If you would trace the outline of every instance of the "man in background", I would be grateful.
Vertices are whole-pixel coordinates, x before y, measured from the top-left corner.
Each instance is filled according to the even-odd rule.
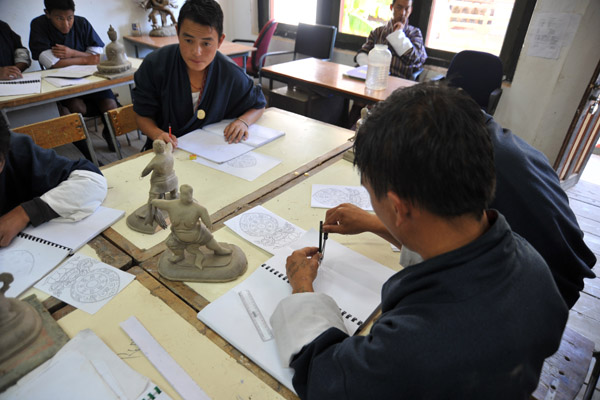
[[[22,78],[22,72],[31,65],[31,60],[29,51],[22,45],[20,36],[13,31],[7,23],[0,21],[0,80],[10,80]]]

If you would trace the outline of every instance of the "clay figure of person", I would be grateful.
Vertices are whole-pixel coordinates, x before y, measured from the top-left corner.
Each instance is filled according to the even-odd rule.
[[[231,254],[231,250],[222,247],[214,238],[210,230],[212,226],[208,212],[206,208],[194,202],[193,197],[193,190],[191,186],[183,184],[180,188],[180,199],[174,200],[162,200],[158,199],[152,200],[151,204],[156,207],[167,211],[171,221],[171,233],[167,239],[166,244],[169,249],[173,252],[174,256],[169,258],[170,263],[179,263],[185,259],[185,249],[197,256],[200,252],[199,247],[205,245],[208,249],[213,250],[216,255],[227,255]],[[195,265],[201,269],[203,268],[197,261]]]
[[[151,225],[157,211],[152,204],[152,200],[162,198],[169,192],[171,200],[177,197],[178,178],[175,174],[174,168],[173,149],[171,143],[167,144],[161,140],[155,140],[153,144],[154,157],[144,169],[140,175],[144,177],[151,173],[150,184],[151,184],[148,203],[148,213],[144,224]]]
[[[131,68],[131,62],[127,60],[125,53],[125,49],[123,44],[117,42],[117,33],[111,25],[107,33],[111,41],[105,48],[106,59],[98,64],[98,71],[108,73],[117,73],[126,71]]]
[[[174,26],[176,22],[173,12],[167,8],[170,7],[175,7],[175,4],[167,0],[149,0],[146,4],[146,9],[152,9],[152,10],[148,17],[148,21],[152,23],[153,30],[160,28],[156,19],[156,15],[159,14],[161,19],[162,27],[166,26],[167,15],[170,16],[171,21]]]

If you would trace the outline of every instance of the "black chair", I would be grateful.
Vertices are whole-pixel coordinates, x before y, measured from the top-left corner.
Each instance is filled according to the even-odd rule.
[[[466,91],[487,113],[493,115],[502,92],[501,86],[503,77],[503,68],[501,60],[495,55],[483,52],[469,50],[465,50],[456,54],[451,63],[446,74],[446,78],[451,86],[459,87]]]
[[[338,124],[345,113],[345,100],[341,97],[319,92],[313,90],[309,91],[304,88],[291,85],[271,90],[268,95],[269,105],[287,110],[329,123]],[[332,58],[337,30],[336,26],[320,25],[314,25],[299,23],[293,51],[278,51],[265,54],[263,58],[288,54],[293,54],[293,61],[302,56],[311,57],[327,61]]]

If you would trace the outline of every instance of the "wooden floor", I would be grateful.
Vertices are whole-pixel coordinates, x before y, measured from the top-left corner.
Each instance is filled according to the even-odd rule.
[[[587,182],[585,173],[579,183],[567,191],[571,206],[577,217],[580,226],[584,233],[584,240],[600,261],[600,156],[594,155],[585,170],[595,171]],[[570,312],[568,324],[571,328],[582,334],[594,342],[596,350],[600,352],[600,263],[596,263],[594,270],[597,276],[594,280],[586,280],[584,289],[579,300]],[[102,164],[106,165],[118,160],[116,153],[110,152],[101,134],[103,125],[99,122],[97,132],[92,121],[88,121],[88,129],[93,139],[97,157]],[[124,136],[117,138],[120,143],[123,157],[138,153],[147,139],[143,135],[139,139],[136,133],[130,133],[131,146],[128,144]],[[71,145],[67,145],[57,151],[64,156],[77,158],[81,156],[77,149]],[[594,399],[600,399],[600,389],[596,389]],[[577,398],[581,398],[583,390]]]

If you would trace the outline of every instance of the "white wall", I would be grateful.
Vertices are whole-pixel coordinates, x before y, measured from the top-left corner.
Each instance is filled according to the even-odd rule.
[[[552,164],[556,159],[577,108],[596,66],[600,60],[600,0],[538,0],[533,17],[546,12],[581,14],[581,20],[573,40],[568,46],[562,48],[558,60],[527,56],[532,32],[528,31],[511,87],[504,90],[495,114],[496,119],[504,126],[508,127],[535,147],[545,153]]]

